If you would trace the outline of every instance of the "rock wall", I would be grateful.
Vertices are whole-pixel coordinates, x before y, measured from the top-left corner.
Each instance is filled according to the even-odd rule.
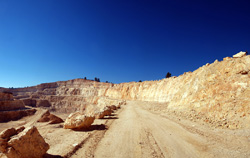
[[[21,118],[26,116],[33,115],[36,111],[35,109],[31,109],[25,108],[24,102],[21,100],[14,100],[13,97],[12,93],[1,93],[0,91],[0,122],[7,122],[13,120],[17,120]]]
[[[1,93],[0,91],[0,111],[4,111],[15,110],[20,109],[25,107],[23,102],[19,100],[14,100],[13,97],[12,93]]]
[[[3,111],[16,110],[20,109],[25,108],[23,101],[19,100],[14,100],[12,101],[0,101],[0,111]]]
[[[13,100],[13,94],[11,93],[5,93],[7,92],[3,93],[5,92],[0,92],[0,101],[8,101]]]
[[[106,96],[112,98],[134,100],[151,101],[164,102],[168,103],[168,108],[173,110],[184,111],[188,111],[199,117],[202,116],[207,122],[219,121],[223,124],[232,128],[237,128],[241,126],[249,127],[250,117],[249,118],[250,110],[250,75],[249,71],[250,67],[250,56],[246,56],[239,58],[224,58],[224,60],[220,62],[216,61],[211,64],[207,64],[192,72],[185,73],[178,77],[173,77],[157,81],[148,81],[135,83],[125,83],[119,84],[107,90]]]
[[[32,87],[17,89],[12,89],[9,91],[14,94],[15,98],[27,98],[48,100],[51,104],[51,110],[56,110],[64,112],[74,112],[89,104],[103,104],[118,100],[130,100],[153,101],[166,103],[168,108],[174,111],[184,111],[189,112],[195,116],[202,116],[206,122],[214,121],[227,120],[225,124],[231,125],[233,127],[237,128],[240,126],[245,127],[250,125],[250,75],[249,71],[250,67],[250,56],[241,56],[237,58],[232,58],[226,57],[220,62],[216,60],[213,64],[207,64],[192,72],[188,72],[178,77],[173,77],[156,81],[135,82],[116,84],[96,82],[82,79],[78,79],[66,81],[62,81],[40,85]],[[239,119],[249,124],[236,122]]]

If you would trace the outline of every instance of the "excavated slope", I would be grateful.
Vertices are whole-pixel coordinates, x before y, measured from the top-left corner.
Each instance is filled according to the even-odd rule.
[[[103,83],[81,79],[62,81],[51,83],[47,83],[32,87],[15,89],[10,89],[16,98],[23,98],[44,99],[50,101],[52,105],[51,109],[66,112],[70,112],[75,111],[89,104],[103,104],[107,103],[111,104],[117,100],[135,100],[161,102],[166,103],[166,109],[170,110],[170,111],[193,117],[218,126],[233,128],[244,128],[250,126],[250,97],[250,75],[249,71],[250,65],[250,56],[246,56],[239,58],[224,58],[224,60],[220,62],[216,61],[211,64],[207,64],[192,72],[188,72],[178,77],[173,77],[156,81],[134,82],[117,84]]]

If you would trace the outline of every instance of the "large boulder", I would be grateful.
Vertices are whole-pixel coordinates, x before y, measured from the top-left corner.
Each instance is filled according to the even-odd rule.
[[[80,112],[74,112],[76,113],[71,113],[68,117],[64,123],[64,128],[67,129],[88,129],[91,125],[94,122],[95,118],[94,116],[83,114]]]
[[[0,151],[5,154],[8,158],[42,158],[46,153],[49,148],[49,145],[48,145],[40,134],[35,126],[27,128],[22,127],[18,129],[13,129],[15,128],[8,129],[0,133]]]
[[[52,114],[47,110],[41,117],[37,122],[49,122],[49,124],[53,124],[62,123],[63,121],[61,118],[57,116]]]
[[[233,54],[233,58],[239,58],[247,55],[247,52],[240,51],[240,52],[234,55]]]
[[[102,119],[106,116],[110,116],[112,114],[112,110],[108,107],[104,107],[103,109],[99,109],[101,110],[95,113],[95,118],[98,119]]]

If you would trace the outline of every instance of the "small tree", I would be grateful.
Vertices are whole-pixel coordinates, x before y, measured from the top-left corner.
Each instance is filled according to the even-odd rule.
[[[142,82],[142,80],[139,80],[139,82]]]
[[[84,76],[84,80],[87,80],[86,76],[85,78]]]
[[[94,81],[99,82],[100,82],[100,78],[95,77]]]
[[[167,78],[171,77],[171,73],[169,71],[166,75],[166,79]]]

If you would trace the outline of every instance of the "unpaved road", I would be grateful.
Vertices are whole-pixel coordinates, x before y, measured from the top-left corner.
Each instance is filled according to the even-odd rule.
[[[84,145],[71,157],[86,157],[109,158],[111,157],[116,158],[165,157],[182,158],[193,157],[191,158],[200,157],[250,157],[250,140],[248,131],[232,131],[211,129],[194,124],[192,122],[188,122],[184,125],[179,122],[174,121],[169,118],[151,112],[143,107],[148,103],[129,102],[123,109],[118,116],[118,119],[114,120],[105,133],[102,130],[101,139],[99,131],[99,137],[91,147],[91,152],[88,145]],[[89,155],[85,155],[87,151]]]
[[[83,158],[87,157],[106,158],[149,158],[154,157],[186,158],[190,157],[207,158],[213,157],[224,158],[250,158],[250,129],[236,130],[212,128],[207,125],[202,125],[177,116],[166,111],[166,106],[163,104],[148,102],[132,101],[125,105],[112,116],[104,119],[96,119],[90,130],[86,131],[75,131],[62,128],[63,124],[49,125],[46,123],[37,123],[36,120],[39,119],[44,110],[40,110],[33,116],[22,119],[18,121],[13,121],[6,123],[0,123],[0,131],[10,127],[17,127],[21,125],[29,126],[34,125],[38,127],[39,131],[46,141],[50,146],[48,153],[48,158]],[[6,158],[4,155],[0,153],[0,158]],[[68,115],[60,115],[65,119]]]

